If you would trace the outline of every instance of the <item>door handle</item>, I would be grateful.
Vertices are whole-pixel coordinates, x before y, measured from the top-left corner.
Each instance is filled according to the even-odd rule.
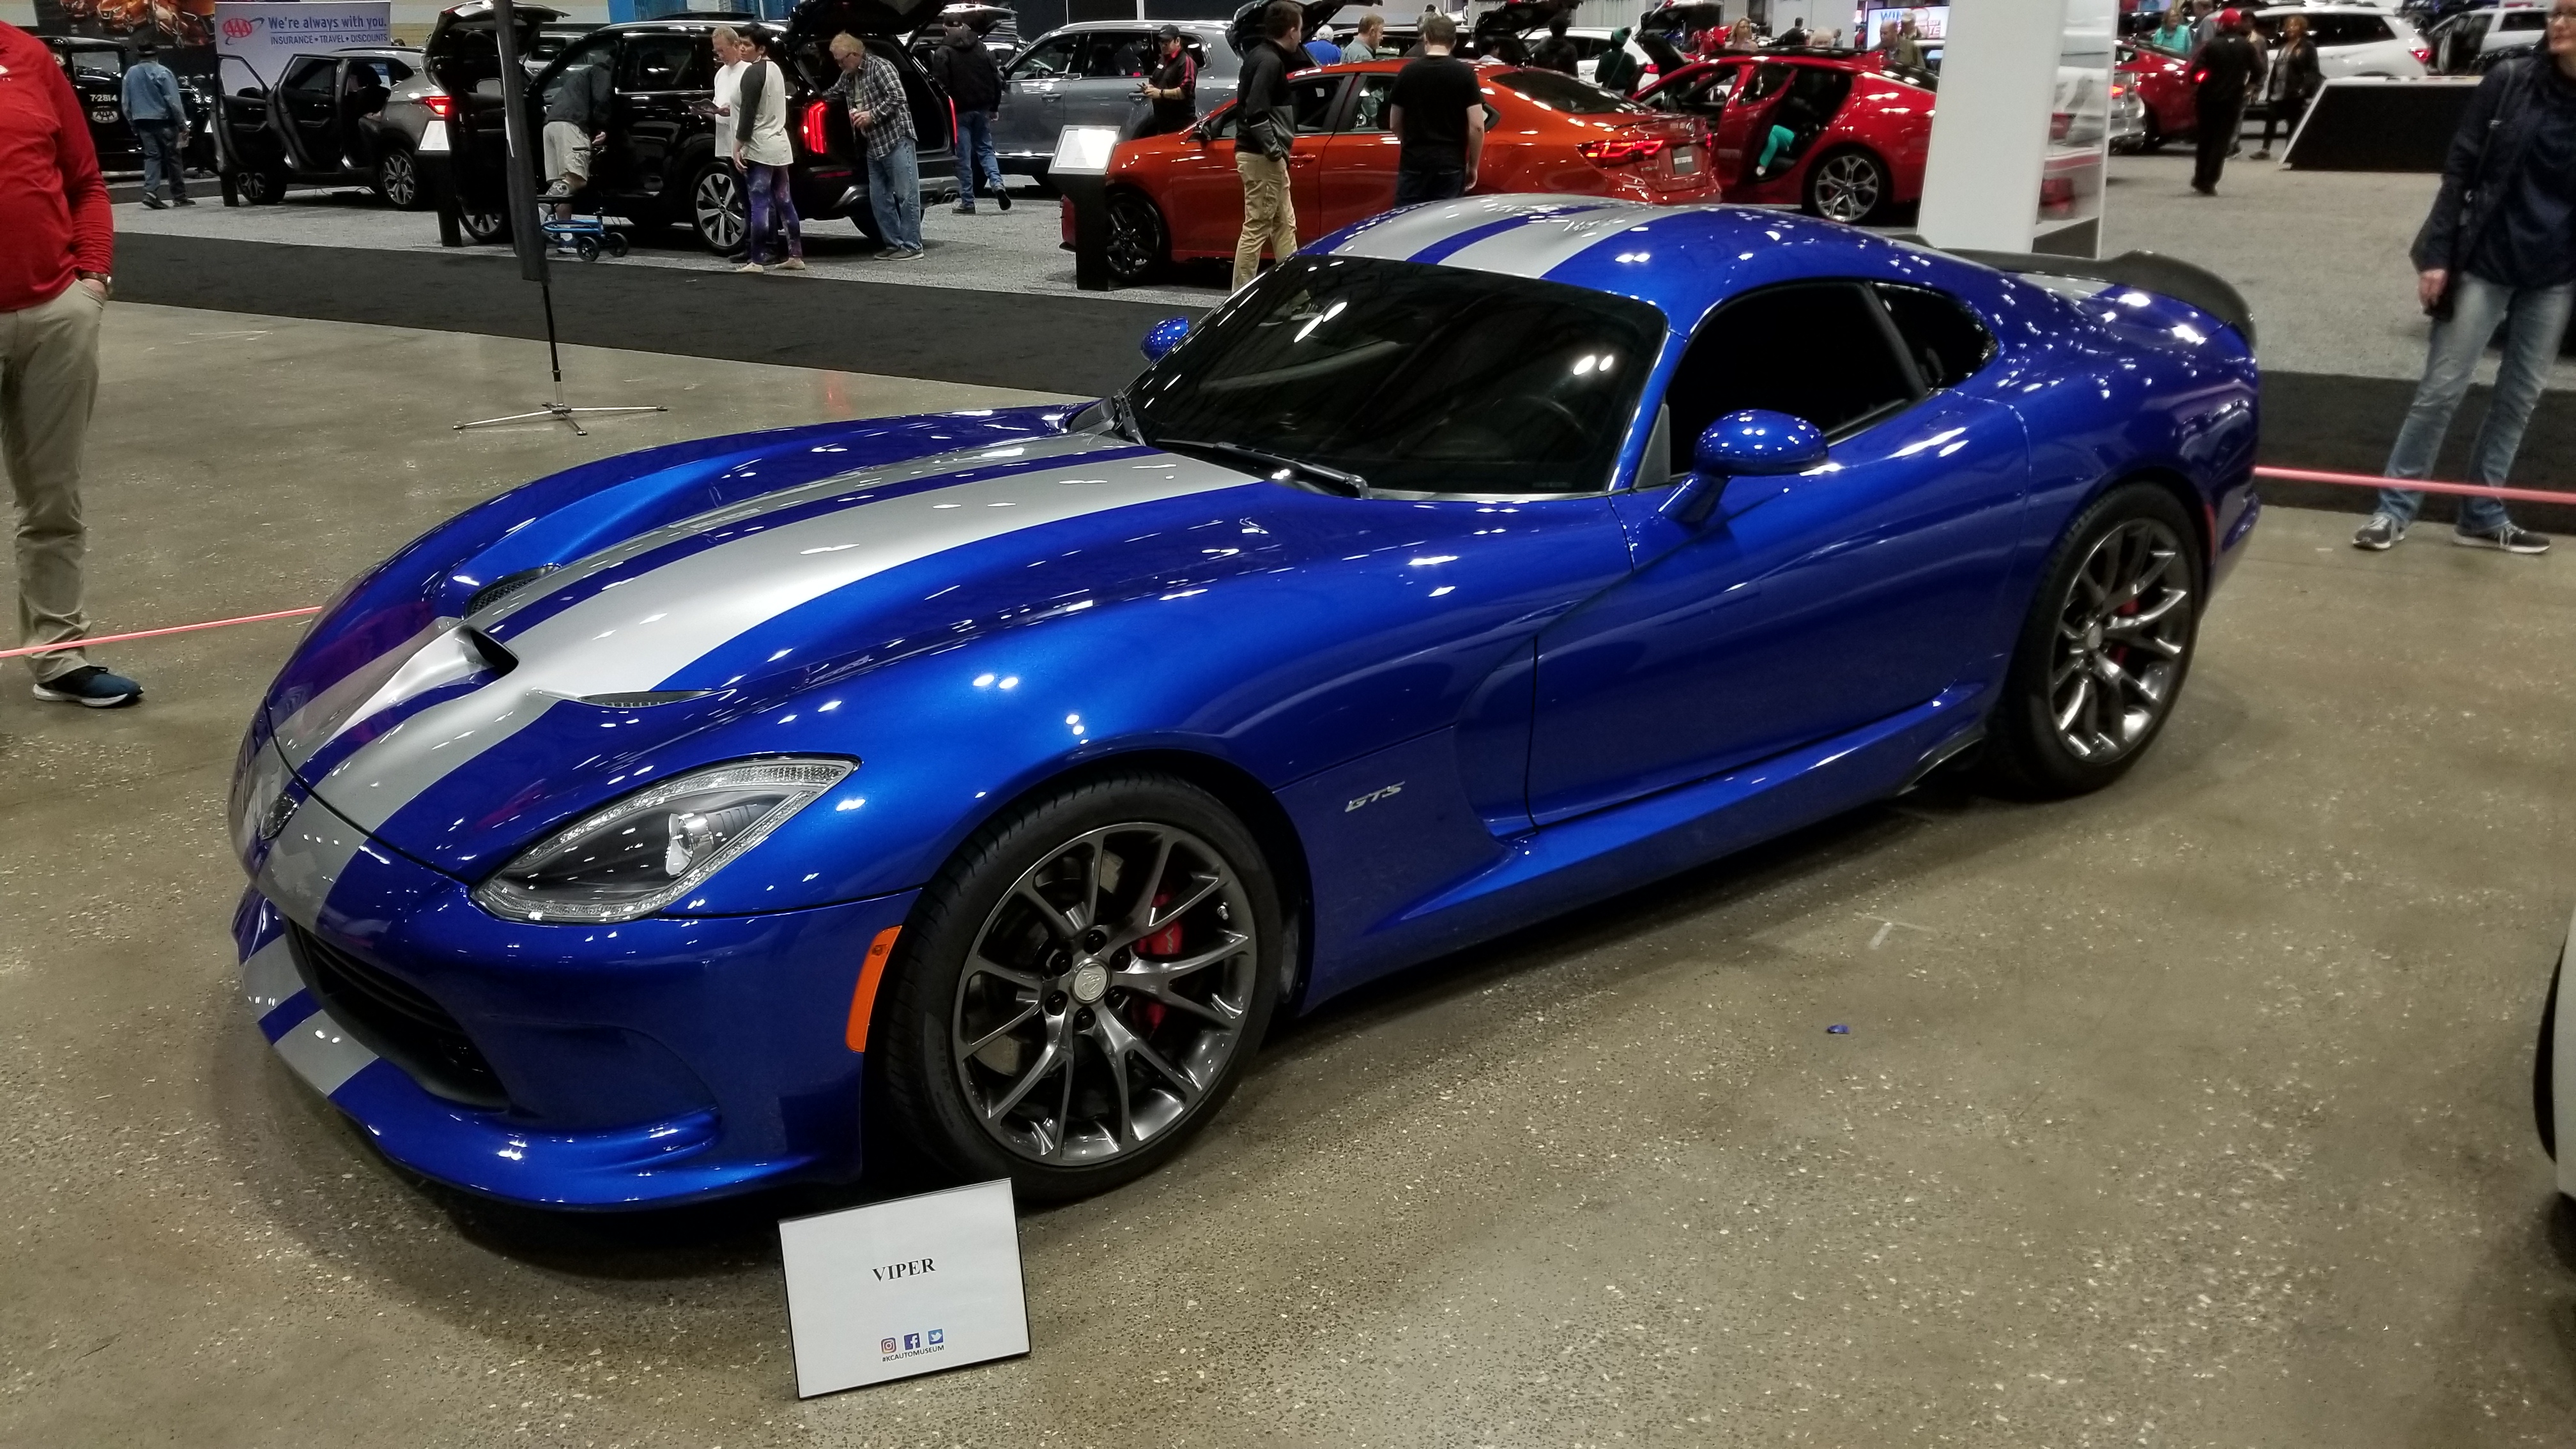
[[[1320,158],[1312,154],[1292,153],[1289,159],[1292,165],[1310,165]]]

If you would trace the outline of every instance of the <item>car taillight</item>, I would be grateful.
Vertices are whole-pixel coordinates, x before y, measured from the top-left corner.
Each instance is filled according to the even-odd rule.
[[[1576,150],[1588,160],[1604,168],[1635,164],[1660,154],[1671,144],[1662,137],[1615,137],[1580,143]]]
[[[455,108],[454,97],[441,92],[422,95],[419,103],[434,116],[441,119],[446,119],[453,115]]]
[[[2420,64],[2430,64],[2432,52],[2429,45],[2420,44],[2410,47],[2411,53]]]
[[[820,157],[829,155],[828,115],[830,102],[817,100],[809,105],[804,114],[801,128],[804,145],[810,155]]]

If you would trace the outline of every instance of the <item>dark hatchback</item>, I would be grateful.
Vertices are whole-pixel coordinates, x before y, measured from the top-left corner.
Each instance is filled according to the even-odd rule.
[[[545,108],[573,66],[604,65],[612,80],[612,113],[607,142],[593,158],[592,187],[605,211],[641,226],[686,224],[712,252],[731,252],[742,244],[745,227],[743,183],[705,110],[717,70],[710,37],[719,24],[750,25],[744,18],[676,17],[606,26],[571,43],[528,86],[530,146],[536,150]],[[808,0],[790,15],[776,56],[788,78],[793,197],[800,216],[809,221],[849,216],[870,239],[882,241],[869,207],[864,154],[842,107],[821,97],[839,74],[826,49],[831,36],[846,30],[871,41],[907,35],[936,9],[936,0]],[[497,241],[509,235],[504,119],[489,6],[479,0],[443,14],[427,48],[430,71],[459,102],[448,122],[451,152],[448,168],[465,234],[474,241]],[[901,71],[913,111],[925,207],[954,195],[951,107],[943,90],[900,45],[870,46]],[[521,16],[556,17],[529,6]]]

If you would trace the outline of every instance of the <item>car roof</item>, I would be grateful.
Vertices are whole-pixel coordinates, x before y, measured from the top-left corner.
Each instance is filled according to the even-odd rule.
[[[1472,196],[1383,214],[1327,238],[1312,250],[1321,256],[1408,260],[1567,283],[1649,302],[1662,310],[1675,328],[1688,330],[1719,303],[1751,287],[1823,276],[1873,278],[1938,286],[1965,262],[1858,229],[1783,211],[1718,203],[1676,206],[1595,197],[1510,195]]]
[[[1165,23],[1171,24],[1185,32],[1223,37],[1227,29],[1227,22],[1207,20],[1180,20],[1174,21],[1120,19],[1073,22],[1050,29],[1029,43],[1034,44],[1060,34],[1108,31],[1157,31]]]

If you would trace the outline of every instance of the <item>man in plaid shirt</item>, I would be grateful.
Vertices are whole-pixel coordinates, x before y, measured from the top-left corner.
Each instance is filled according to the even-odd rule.
[[[869,53],[861,39],[846,32],[833,36],[828,48],[843,74],[828,94],[844,98],[854,128],[866,144],[870,207],[885,245],[881,260],[910,260],[922,257],[920,189],[914,123],[900,75],[890,60]]]

